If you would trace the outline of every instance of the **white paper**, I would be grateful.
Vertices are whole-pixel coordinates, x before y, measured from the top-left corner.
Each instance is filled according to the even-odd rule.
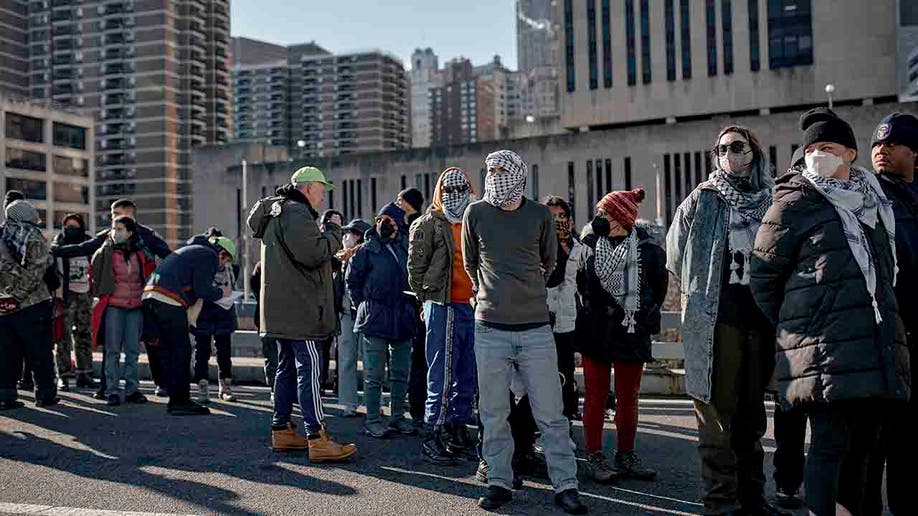
[[[232,291],[229,297],[224,297],[214,303],[216,304],[225,310],[230,310],[234,305],[236,300],[241,299],[245,293],[241,291]]]

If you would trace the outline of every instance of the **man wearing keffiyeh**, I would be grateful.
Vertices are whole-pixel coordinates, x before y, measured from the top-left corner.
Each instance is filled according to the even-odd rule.
[[[36,386],[36,406],[50,406],[58,402],[54,371],[51,341],[51,319],[50,293],[43,279],[49,265],[50,256],[47,245],[38,226],[38,213],[34,206],[24,200],[16,200],[7,205],[5,209],[6,220],[0,228],[0,410],[22,407],[22,403],[17,401],[16,383],[19,375],[19,366],[25,357],[32,370]]]

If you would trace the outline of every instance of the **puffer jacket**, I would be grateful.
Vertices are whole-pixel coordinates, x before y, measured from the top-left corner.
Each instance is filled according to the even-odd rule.
[[[584,253],[584,246],[575,238],[571,238],[571,243],[564,271],[556,270],[552,274],[563,274],[560,283],[547,289],[547,302],[550,315],[554,323],[552,329],[554,333],[567,333],[575,331],[577,316],[577,308],[579,301],[577,297],[577,274],[582,265],[582,261]],[[558,263],[561,263],[561,250],[559,245]],[[553,284],[550,277],[549,285]]]
[[[913,185],[909,185],[897,177],[885,174],[878,174],[878,179],[885,194],[892,204],[896,222],[896,252],[898,260],[898,273],[895,287],[900,313],[905,314],[913,313],[914,306],[918,306],[918,192]],[[915,347],[918,340],[918,319],[902,315],[912,353],[915,357]],[[917,358],[912,365],[918,364]]]
[[[877,323],[865,280],[846,240],[841,220],[834,206],[802,176],[799,169],[793,169],[779,180],[774,204],[767,213],[758,232],[750,268],[751,288],[757,303],[768,318],[776,325],[777,337],[775,377],[781,404],[785,407],[866,398],[907,399],[909,392],[908,355],[893,288],[894,276],[893,252],[881,220],[873,230],[863,225],[876,266],[877,282],[875,297],[883,322]]]
[[[390,247],[383,244],[374,227],[366,232],[366,241],[350,260],[346,278],[347,287],[353,301],[357,308],[354,331],[368,336],[394,341],[410,339],[415,334],[417,317],[414,307],[413,299],[404,293],[408,288],[407,265],[407,253],[397,239]]]
[[[624,325],[625,311],[603,286],[595,271],[595,248],[599,237],[591,233],[584,235],[583,244],[583,254],[577,274],[577,289],[581,295],[582,305],[577,317],[577,339],[581,353],[602,362],[649,362],[653,360],[651,336],[660,332],[661,318],[661,309],[668,288],[668,275],[665,265],[666,257],[663,250],[643,228],[636,227],[641,274],[640,280],[641,290],[640,308],[635,315],[635,333],[629,333]]]

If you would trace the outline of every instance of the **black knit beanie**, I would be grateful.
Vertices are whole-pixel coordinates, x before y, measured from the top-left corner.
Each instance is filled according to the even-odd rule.
[[[397,196],[401,198],[411,206],[416,212],[421,212],[424,202],[423,194],[417,188],[408,188],[401,191]]]
[[[836,143],[857,151],[857,143],[851,126],[839,117],[831,110],[827,108],[813,108],[800,117],[800,126],[804,133],[803,148],[815,143],[824,142]]]

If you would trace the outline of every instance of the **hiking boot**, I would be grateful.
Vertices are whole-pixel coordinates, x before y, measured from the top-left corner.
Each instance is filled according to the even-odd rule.
[[[371,421],[365,422],[364,427],[365,433],[370,436],[379,439],[384,439],[389,437],[389,431],[381,422],[377,420],[378,421]]]
[[[198,392],[195,401],[200,404],[204,405],[209,404],[209,384],[208,380],[200,380],[198,383]]]
[[[58,379],[58,391],[63,392],[70,392],[70,387],[68,378],[64,377],[62,377]]]
[[[136,391],[133,393],[125,397],[125,403],[139,404],[143,404],[148,401],[145,395],[143,395],[140,391]]]
[[[454,466],[458,464],[457,457],[448,450],[442,441],[439,430],[432,430],[427,433],[427,436],[422,445],[422,455],[425,461],[434,464],[444,466]]]
[[[237,398],[233,394],[231,390],[231,379],[228,378],[224,379],[219,379],[219,398],[224,401],[231,402],[236,402]]]
[[[625,452],[619,451],[615,457],[615,468],[623,478],[627,478],[650,481],[655,479],[657,474],[655,470],[643,466],[641,461],[633,450]]]
[[[170,403],[167,407],[168,414],[176,416],[210,415],[210,412],[208,408],[189,400],[184,402]]]
[[[328,435],[326,430],[323,428],[316,434],[310,435],[308,439],[309,459],[313,462],[320,462],[339,461],[347,459],[356,453],[357,449],[356,444],[340,444],[336,442]]]
[[[582,515],[588,513],[588,509],[581,501],[577,489],[569,489],[555,494],[555,504],[561,508],[566,514]]]
[[[446,439],[444,443],[448,451],[456,456],[468,458],[477,458],[477,444],[471,437],[465,424],[453,425],[445,427],[446,433]]]
[[[588,462],[590,474],[593,480],[599,483],[610,483],[616,481],[619,477],[619,473],[613,469],[606,459],[602,451],[599,451],[588,454]]]
[[[488,484],[489,467],[486,461],[480,459],[478,468],[475,477],[478,481],[484,484]],[[512,483],[512,487],[517,490],[523,488],[523,479],[514,469],[514,477]]]
[[[803,507],[803,501],[799,498],[797,490],[792,490],[778,487],[775,499],[777,506],[786,509],[799,509]]]
[[[388,429],[391,433],[403,435],[417,435],[417,430],[411,420],[404,417],[400,418],[390,419],[388,426]]]
[[[121,401],[120,396],[116,394],[112,394],[107,397],[107,405],[110,406],[119,406],[121,405]]]
[[[478,499],[478,505],[483,509],[489,511],[493,511],[498,509],[505,504],[512,500],[512,493],[510,490],[497,486],[489,486],[486,491],[484,496]]]
[[[288,422],[285,428],[272,428],[271,433],[271,449],[276,452],[285,451],[302,451],[308,449],[307,438],[296,433],[294,425]]]

